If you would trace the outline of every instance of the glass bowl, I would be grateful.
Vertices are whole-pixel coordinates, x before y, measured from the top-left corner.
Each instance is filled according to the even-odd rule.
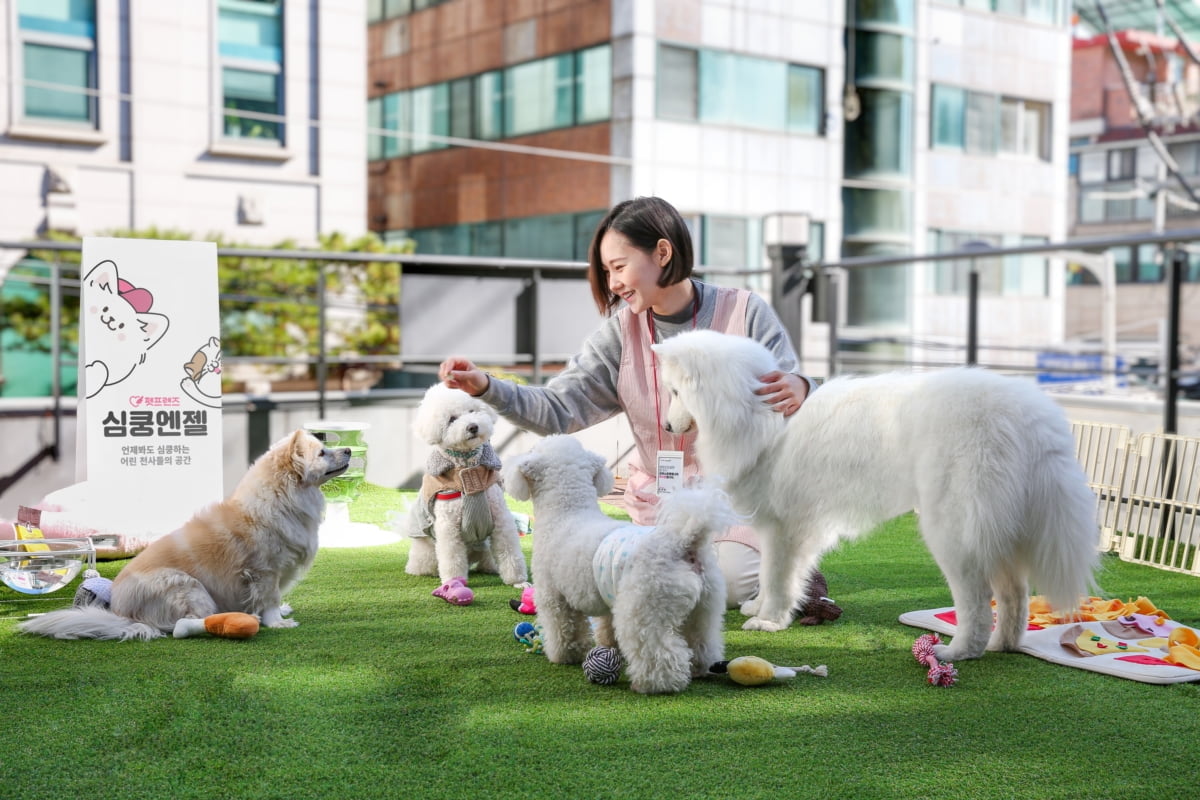
[[[13,590],[27,595],[41,595],[55,591],[70,583],[86,565],[90,570],[95,568],[95,548],[90,539],[50,538],[51,539],[0,540],[0,581]]]

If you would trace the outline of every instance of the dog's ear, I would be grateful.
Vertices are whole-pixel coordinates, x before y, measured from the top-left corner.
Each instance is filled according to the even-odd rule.
[[[507,461],[504,465],[501,472],[502,485],[507,493],[517,500],[526,501],[531,498],[531,489],[522,468],[527,460],[528,455],[521,455]]]
[[[594,453],[588,453],[591,459],[594,467],[593,478],[593,482],[597,492],[597,496],[601,497],[610,493],[613,487],[614,479],[612,472],[608,468],[603,457]]]

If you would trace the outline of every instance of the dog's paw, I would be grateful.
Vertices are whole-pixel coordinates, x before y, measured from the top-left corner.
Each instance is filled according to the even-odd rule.
[[[741,606],[739,610],[742,615],[749,617],[756,617],[761,606],[761,599],[758,595],[744,602]]]
[[[787,626],[779,623],[758,617],[752,617],[743,624],[742,630],[754,630],[770,632],[777,632],[785,629]]]
[[[265,626],[269,628],[292,628],[296,627],[300,624],[293,619],[280,617],[276,622],[264,622]]]
[[[289,616],[293,613],[293,609],[289,604],[285,603],[280,606],[280,615],[284,617]]]

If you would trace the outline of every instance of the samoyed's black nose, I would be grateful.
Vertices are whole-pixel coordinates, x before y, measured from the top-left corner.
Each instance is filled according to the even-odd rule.
[[[477,435],[479,431],[478,424],[470,424],[467,429],[468,433],[473,436]]]

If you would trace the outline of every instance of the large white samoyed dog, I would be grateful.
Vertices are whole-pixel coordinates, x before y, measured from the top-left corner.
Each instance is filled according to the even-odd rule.
[[[1075,457],[1071,429],[1059,407],[1033,384],[974,368],[954,368],[936,372],[833,378],[813,393],[790,419],[772,410],[755,393],[759,376],[778,368],[770,352],[754,340],[710,331],[692,331],[655,345],[661,380],[671,395],[665,427],[676,434],[696,428],[696,454],[706,475],[721,479],[737,510],[751,516],[763,543],[759,595],[742,606],[747,630],[777,631],[787,627],[819,558],[842,539],[857,538],[885,520],[917,508],[923,538],[948,581],[959,623],[951,644],[934,648],[942,661],[979,658],[986,650],[1015,650],[1026,627],[1031,582],[1058,610],[1071,611],[1094,588],[1093,577],[1099,558],[1094,496]],[[997,599],[994,633],[991,599]]]

